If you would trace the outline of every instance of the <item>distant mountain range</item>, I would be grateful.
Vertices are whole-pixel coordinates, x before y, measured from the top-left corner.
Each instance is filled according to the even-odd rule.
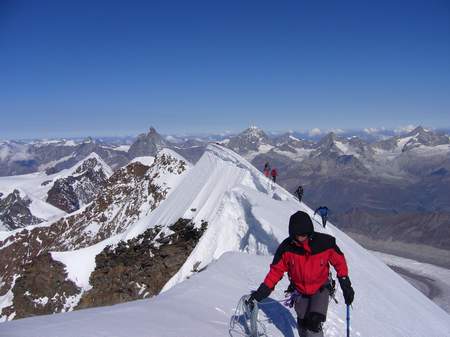
[[[278,182],[292,193],[298,185],[303,185],[305,192],[304,200],[311,205],[327,205],[331,210],[331,219],[348,232],[366,236],[371,239],[383,241],[383,247],[390,241],[395,248],[397,241],[431,246],[440,249],[450,249],[448,238],[450,233],[450,139],[448,135],[418,127],[405,134],[374,142],[369,142],[355,136],[345,137],[331,132],[316,142],[297,138],[290,133],[272,139],[259,128],[250,128],[222,143],[238,152],[260,169],[268,162],[279,171]]]
[[[118,139],[109,139],[109,144],[105,139],[61,140],[22,142],[11,141],[0,143],[0,175],[8,176],[40,171],[44,171],[48,174],[55,174],[75,165],[92,153],[96,153],[106,164],[116,171],[137,157],[153,157],[163,149],[171,149],[192,163],[196,163],[210,142],[219,143],[235,151],[261,170],[267,161],[279,171],[278,183],[292,192],[301,184],[305,191],[304,201],[313,206],[326,205],[331,209],[331,219],[347,232],[373,240],[383,240],[383,246],[388,240],[394,248],[397,241],[425,245],[441,249],[450,249],[450,241],[442,239],[450,235],[450,138],[447,132],[428,130],[420,126],[402,134],[399,130],[360,130],[349,132],[339,130],[325,134],[317,130],[308,133],[290,132],[281,134],[267,133],[256,127],[251,127],[238,134],[210,135],[183,137],[161,135],[153,128],[133,140],[127,137],[122,144]],[[26,224],[36,223],[44,218],[33,214],[25,214]],[[66,211],[76,209],[76,202],[68,198]],[[70,190],[66,183],[55,186],[56,190],[65,191]],[[5,202],[7,195],[0,196],[3,204],[10,203],[12,196]],[[20,201],[22,210],[28,201]]]

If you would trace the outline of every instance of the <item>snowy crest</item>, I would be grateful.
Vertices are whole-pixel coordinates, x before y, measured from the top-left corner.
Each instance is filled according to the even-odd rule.
[[[92,153],[73,167],[72,171],[74,175],[84,174],[83,173],[88,170],[92,170],[98,172],[102,171],[108,179],[113,173],[113,171],[109,165],[103,161],[103,160],[97,153],[93,152]]]
[[[194,266],[201,268],[228,251],[243,251],[255,254],[273,254],[281,241],[287,237],[287,226],[290,215],[299,209],[299,204],[288,192],[279,186],[274,184],[247,161],[231,150],[215,144],[207,146],[205,153],[195,166],[189,172],[173,193],[148,217],[144,218],[131,227],[126,236],[127,240],[140,234],[150,227],[158,225],[167,227],[181,218],[190,219],[198,226],[203,222],[208,222],[208,228],[182,268],[166,286],[166,289],[189,276]],[[308,212],[312,215],[311,210],[304,205],[301,209]]]

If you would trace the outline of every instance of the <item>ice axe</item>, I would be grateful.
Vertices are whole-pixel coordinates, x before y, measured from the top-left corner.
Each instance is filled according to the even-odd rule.
[[[347,337],[350,337],[350,305],[345,306],[347,307],[346,321],[347,323]]]

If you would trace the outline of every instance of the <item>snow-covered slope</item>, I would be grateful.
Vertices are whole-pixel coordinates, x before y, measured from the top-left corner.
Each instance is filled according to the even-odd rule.
[[[143,300],[107,307],[83,310],[64,314],[25,319],[3,324],[0,330],[0,336],[17,337],[80,337],[100,337],[104,336],[125,337],[208,337],[243,336],[236,331],[229,333],[229,321],[234,312],[238,299],[257,287],[263,276],[267,271],[271,258],[267,256],[259,256],[241,253],[226,253],[216,262],[209,265],[207,269],[164,293],[149,300]],[[367,253],[357,259],[367,266],[364,271],[359,268],[360,263],[353,264],[354,258],[349,255],[357,296],[351,312],[352,336],[377,337],[444,337],[450,334],[450,317],[373,256]],[[283,291],[287,286],[287,281],[283,280],[269,298],[261,304],[260,318],[266,326],[269,337],[297,337],[295,313],[276,301],[283,298]],[[339,304],[330,303],[327,322],[324,327],[326,337],[339,337],[345,335],[345,307],[339,290]],[[346,250],[359,249],[350,239],[346,238],[341,243],[345,245]],[[377,277],[374,281],[372,272],[386,277],[380,285]]]
[[[287,236],[287,225],[289,216],[300,208],[312,215],[312,211],[304,204],[300,205],[287,191],[272,183],[246,161],[232,151],[217,145],[210,145],[196,166],[187,172],[184,178],[167,198],[150,214],[141,218],[121,235],[111,238],[109,242],[132,238],[157,225],[167,232],[167,226],[182,218],[191,219],[197,226],[203,221],[208,222],[208,228],[182,267],[165,286],[165,292],[150,300],[53,316],[20,320],[2,325],[0,336],[105,336],[228,336],[228,321],[240,296],[257,287],[267,272],[272,257],[255,255],[273,254],[278,244]],[[379,260],[329,223],[325,232],[336,235],[338,245],[346,255],[356,295],[352,313],[353,336],[394,337],[438,337],[450,335],[450,316],[428,299]],[[295,336],[295,316],[278,303],[269,300],[261,305],[263,313],[269,320],[265,320],[270,336]],[[343,336],[345,329],[345,308],[339,289],[338,296],[340,304],[331,303],[326,328],[327,337]],[[67,270],[75,272],[81,261],[90,266],[97,252],[83,250],[84,256],[74,251],[72,257],[60,258],[67,266]],[[286,284],[279,285],[272,295],[273,300],[281,298]],[[191,270],[203,267],[207,269],[197,274]],[[316,224],[316,231],[324,231],[322,227]],[[238,250],[242,253],[228,253]]]
[[[298,208],[298,204],[289,193],[277,185],[273,184],[248,162],[234,152],[219,145],[210,144],[204,155],[171,195],[149,217],[143,218],[127,231],[125,235],[126,239],[132,238],[143,232],[148,228],[157,225],[167,226],[174,223],[180,218],[188,218],[198,225],[203,221],[209,222],[208,228],[197,246],[180,271],[166,287],[166,289],[175,283],[181,281],[189,275],[194,265],[200,263],[199,267],[207,265],[212,259],[217,258],[227,251],[247,251],[251,253],[263,254],[274,253],[278,245],[286,235],[285,226],[290,215]],[[304,208],[312,214],[311,210]]]

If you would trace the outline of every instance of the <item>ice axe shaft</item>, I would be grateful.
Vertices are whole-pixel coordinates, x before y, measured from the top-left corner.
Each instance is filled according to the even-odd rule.
[[[346,316],[347,326],[347,337],[350,337],[350,305],[347,305],[347,312]]]

